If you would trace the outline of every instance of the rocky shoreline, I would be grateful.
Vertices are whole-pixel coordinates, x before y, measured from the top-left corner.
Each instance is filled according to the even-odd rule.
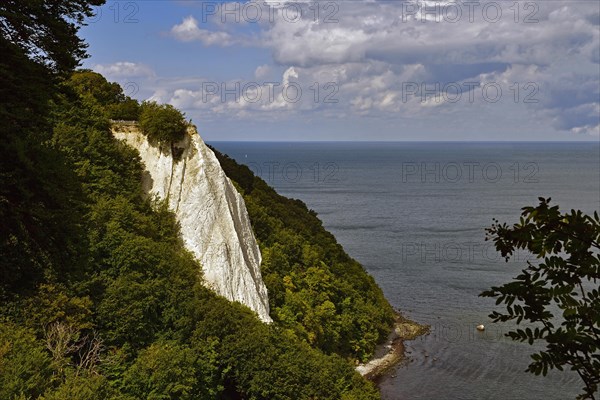
[[[396,311],[395,316],[394,328],[385,343],[378,346],[372,359],[367,363],[358,365],[356,369],[361,375],[370,380],[375,381],[382,377],[383,375],[405,358],[405,354],[404,340],[413,340],[419,336],[429,334],[430,327],[425,325],[421,325],[404,317],[399,311]]]

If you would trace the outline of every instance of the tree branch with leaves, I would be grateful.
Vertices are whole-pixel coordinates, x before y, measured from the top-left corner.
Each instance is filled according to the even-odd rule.
[[[519,250],[526,250],[537,258],[538,264],[527,261],[527,265],[513,281],[483,292],[479,296],[495,298],[497,305],[504,304],[507,312],[491,312],[490,317],[495,322],[515,321],[517,325],[524,323],[530,325],[524,329],[516,329],[506,333],[512,340],[531,343],[546,342],[545,350],[531,355],[533,362],[528,366],[527,371],[539,375],[546,375],[549,369],[563,370],[566,366],[578,373],[585,385],[579,399],[595,399],[600,383],[600,219],[597,212],[590,216],[575,210],[562,214],[557,205],[550,206],[551,199],[539,198],[540,204],[536,207],[524,207],[520,221],[512,226],[496,221],[487,230],[486,240],[493,240],[496,248],[507,261]]]

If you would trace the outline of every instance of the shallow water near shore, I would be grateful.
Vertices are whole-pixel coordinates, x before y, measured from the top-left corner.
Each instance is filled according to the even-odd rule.
[[[416,322],[431,325],[431,334],[405,343],[410,361],[399,366],[379,382],[383,398],[391,400],[436,399],[573,399],[583,385],[574,373],[550,373],[546,378],[524,373],[534,348],[526,344],[514,343],[502,335],[511,327],[492,324],[487,315],[495,308],[493,300],[477,297],[481,291],[510,280],[521,270],[527,259],[525,252],[506,263],[485,240],[485,230],[495,218],[510,223],[517,222],[522,206],[537,204],[539,196],[549,197],[564,210],[577,209],[590,213],[600,208],[600,147],[598,142],[579,143],[291,143],[211,142],[216,148],[248,166],[285,196],[299,198],[318,213],[326,228],[332,232],[350,255],[361,262],[382,288],[390,303]],[[484,332],[477,331],[475,326],[482,323],[487,326]]]

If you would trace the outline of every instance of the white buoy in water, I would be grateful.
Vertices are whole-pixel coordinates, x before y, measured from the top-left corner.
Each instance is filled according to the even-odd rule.
[[[485,326],[482,324],[478,325],[477,325],[476,329],[479,331],[483,331],[485,330]]]

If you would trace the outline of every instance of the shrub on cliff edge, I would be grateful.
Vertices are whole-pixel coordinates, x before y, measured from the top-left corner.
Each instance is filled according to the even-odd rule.
[[[142,102],[139,123],[144,134],[148,136],[149,140],[161,143],[171,143],[176,142],[182,139],[186,133],[187,125],[183,114],[171,105],[165,104],[158,104],[155,102],[146,102]]]

